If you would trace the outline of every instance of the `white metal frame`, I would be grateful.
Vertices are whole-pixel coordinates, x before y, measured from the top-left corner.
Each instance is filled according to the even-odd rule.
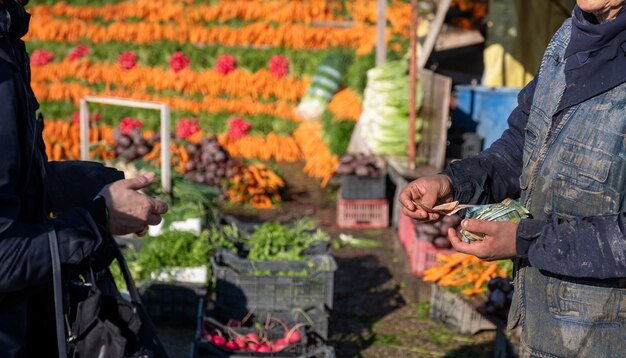
[[[167,193],[171,193],[171,176],[170,143],[170,120],[171,116],[169,104],[159,102],[143,101],[112,97],[86,96],[80,100],[80,142],[81,160],[89,160],[89,113],[88,102],[109,105],[148,109],[159,110],[161,121],[160,125],[161,155],[161,179],[163,192]]]

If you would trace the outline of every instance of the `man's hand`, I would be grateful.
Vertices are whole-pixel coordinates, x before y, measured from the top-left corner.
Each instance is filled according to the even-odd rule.
[[[155,177],[155,173],[147,173],[147,174],[131,179],[120,180],[104,187],[99,194],[105,198],[109,215],[109,226],[112,234],[117,235],[122,235],[142,232],[146,230],[148,225],[156,225],[160,223],[162,215],[166,213],[168,209],[167,204],[159,199],[150,197],[138,191],[150,185]]]
[[[516,235],[518,224],[507,221],[487,221],[475,219],[464,219],[461,224],[462,228],[471,232],[485,234],[483,241],[474,241],[470,243],[464,242],[460,234],[452,228],[448,230],[448,236],[453,246],[457,251],[475,256],[483,260],[490,261],[511,258],[516,255]]]
[[[449,177],[445,175],[439,174],[422,177],[408,184],[401,193],[399,199],[403,207],[401,212],[414,219],[425,221],[439,220],[440,214],[426,211],[413,203],[418,202],[431,209],[435,205],[452,201],[452,196],[453,192]]]

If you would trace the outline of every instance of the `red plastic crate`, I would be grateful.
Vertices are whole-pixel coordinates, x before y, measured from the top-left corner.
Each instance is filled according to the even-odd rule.
[[[337,204],[337,217],[336,215],[337,226],[341,228],[354,228],[365,229],[386,228],[389,224],[389,204],[386,199],[372,200],[358,200],[338,199]]]
[[[446,255],[450,255],[456,252],[454,249],[438,249],[428,240],[417,236],[415,230],[415,225],[421,225],[402,213],[401,212],[398,221],[398,236],[406,251],[410,264],[411,272],[418,277],[423,277],[424,271],[438,264],[435,256],[439,254]]]
[[[414,228],[414,220],[400,212],[398,220],[398,237],[400,241],[406,249],[408,244],[415,235]]]
[[[411,271],[417,278],[423,277],[424,271],[438,264],[436,257],[438,255],[450,255],[457,252],[453,249],[437,249],[430,241],[423,239],[414,236],[413,240],[411,242],[407,252],[409,259]]]

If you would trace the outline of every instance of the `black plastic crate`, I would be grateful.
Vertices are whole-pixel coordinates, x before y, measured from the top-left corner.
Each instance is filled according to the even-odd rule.
[[[308,319],[299,314],[298,310],[287,312],[264,312],[258,311],[243,313],[226,311],[217,307],[209,301],[206,310],[201,304],[198,313],[196,336],[192,346],[192,357],[232,357],[236,358],[253,357],[306,357],[335,358],[334,349],[325,345],[325,341],[320,339],[319,335],[311,332],[310,327],[304,326],[299,329],[302,338],[300,342],[290,344],[284,351],[268,353],[229,350],[223,347],[219,347],[206,339],[207,333],[214,333],[216,328],[232,336],[243,335],[250,333],[259,333],[256,327],[267,324],[268,315],[277,319],[269,322],[276,322],[280,321],[290,327],[300,323],[306,323]],[[275,323],[266,333],[270,340],[275,340],[284,336],[285,328],[279,323]],[[324,312],[323,306],[308,310],[309,315],[315,315],[319,309]],[[236,327],[245,318],[244,326]]]
[[[228,225],[232,225],[236,227],[240,237],[227,237],[228,240],[234,244],[236,252],[241,257],[245,257],[249,254],[250,248],[247,238],[253,234],[264,223],[248,222],[244,222],[231,215],[221,215],[219,222],[219,226]],[[303,250],[301,254],[306,256],[310,256],[322,254],[330,254],[330,241],[317,241],[312,243],[309,247]],[[318,229],[307,230],[307,233],[314,234]]]
[[[242,358],[265,357],[280,357],[303,358],[335,358],[335,352],[333,347],[325,346],[310,348],[306,349],[303,353],[287,355],[283,353],[268,353],[236,352],[225,352],[202,342],[197,342],[194,346],[195,352],[194,357],[202,358],[206,357],[227,358]]]
[[[386,199],[386,174],[384,173],[378,176],[360,176],[352,174],[344,175],[341,176],[341,197],[344,199]]]
[[[175,283],[148,283],[141,286],[141,294],[142,303],[148,315],[156,322],[172,323],[186,325],[195,322],[199,302],[203,299],[206,294],[206,289],[202,286],[198,285]]]
[[[334,273],[338,266],[331,255],[314,255],[303,261],[253,261],[241,258],[229,251],[219,250],[211,259],[215,290],[216,305],[246,311],[252,308],[263,310],[286,311],[295,308],[300,308],[323,304],[332,309],[333,297]]]
[[[324,341],[328,340],[329,317],[329,310],[327,310],[325,305],[319,304],[314,306],[303,308],[296,308],[286,311],[272,311],[257,309],[243,310],[239,307],[235,306],[221,306],[210,302],[207,306],[214,307],[207,312],[215,311],[224,316],[237,321],[243,321],[248,315],[252,319],[263,320],[269,315],[277,318],[285,322],[302,323],[306,324],[306,331],[308,335],[314,335],[320,338]]]

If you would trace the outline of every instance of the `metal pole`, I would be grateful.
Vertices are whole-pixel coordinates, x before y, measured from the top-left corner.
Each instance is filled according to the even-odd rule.
[[[411,170],[415,168],[416,145],[415,141],[416,125],[416,97],[417,75],[417,37],[418,15],[417,0],[411,0],[411,12],[410,35],[410,51],[409,74],[409,136],[408,141],[409,145],[408,152],[408,168]]]
[[[161,111],[161,141],[162,145],[161,150],[161,173],[162,189],[164,193],[171,193],[171,181],[170,138],[170,108],[168,104],[163,104]]]
[[[386,16],[387,0],[377,0],[377,36],[376,59],[376,66],[380,66],[386,62]]]
[[[80,141],[80,148],[81,160],[89,160],[89,119],[89,111],[86,99],[81,99],[79,109]]]

